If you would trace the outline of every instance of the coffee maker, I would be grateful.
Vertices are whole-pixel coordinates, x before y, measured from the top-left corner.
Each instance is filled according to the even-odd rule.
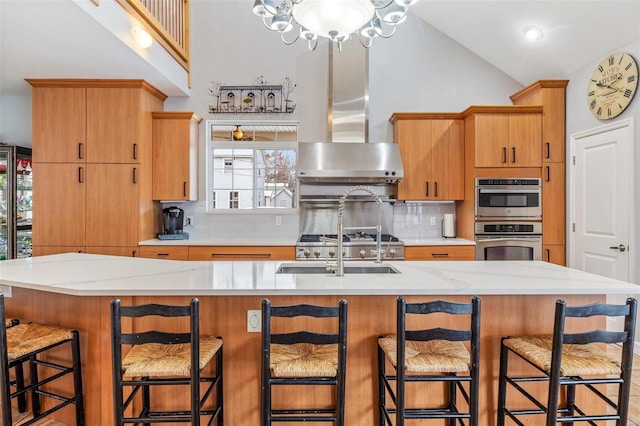
[[[158,234],[158,238],[162,240],[171,240],[188,239],[190,234],[183,232],[184,220],[184,210],[173,205],[172,207],[164,208],[162,212],[163,218],[163,233]]]

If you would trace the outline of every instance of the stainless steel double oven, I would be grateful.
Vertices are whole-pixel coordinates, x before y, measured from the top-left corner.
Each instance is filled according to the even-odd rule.
[[[476,201],[475,210],[475,221],[476,260],[542,260],[542,195],[541,178],[477,178],[475,192]]]

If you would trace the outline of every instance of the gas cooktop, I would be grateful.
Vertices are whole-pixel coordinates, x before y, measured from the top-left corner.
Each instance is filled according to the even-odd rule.
[[[368,241],[377,242],[377,234],[359,233],[354,234],[343,234],[342,239],[344,243],[351,242],[364,242]],[[320,239],[322,237],[336,239],[338,234],[302,234],[297,243],[323,243]],[[398,238],[390,234],[381,234],[381,242],[401,242]]]
[[[296,245],[296,260],[321,260],[336,258],[336,244],[329,242],[321,242],[321,237],[336,239],[337,234],[302,234],[299,239]],[[376,259],[376,255],[375,251],[376,247],[377,234],[360,232],[352,234],[343,234],[342,238],[343,244],[344,260],[371,260]],[[382,249],[384,252],[382,258],[388,260],[394,259],[399,260],[404,259],[404,243],[394,236],[390,234],[382,234],[381,239]]]

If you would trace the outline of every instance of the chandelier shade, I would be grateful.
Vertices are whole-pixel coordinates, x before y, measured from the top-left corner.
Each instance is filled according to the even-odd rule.
[[[325,37],[337,43],[340,50],[342,42],[348,39],[353,35],[359,39],[363,46],[369,47],[375,37],[389,38],[395,33],[396,26],[405,20],[409,6],[418,0],[254,0],[253,13],[262,19],[265,27],[272,31],[280,33],[282,40],[285,44],[292,44],[300,38],[307,40],[311,50],[315,50],[318,42],[318,37]]]

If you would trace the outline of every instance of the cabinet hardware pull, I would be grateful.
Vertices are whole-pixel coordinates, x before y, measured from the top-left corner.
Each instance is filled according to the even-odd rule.
[[[506,147],[503,147],[503,158],[502,163],[506,163],[507,161],[507,151]]]
[[[514,147],[512,147],[512,163],[515,163],[516,161],[516,148]]]
[[[426,181],[426,195],[428,198],[429,194],[429,181]]]
[[[435,193],[434,196],[437,197],[438,195],[438,184],[436,181],[434,184],[435,189]]]
[[[137,145],[135,142],[133,145],[133,159],[136,160],[137,158]]]
[[[546,166],[546,182],[549,182],[550,180],[550,166]]]
[[[550,262],[550,249],[546,249],[547,257],[547,262]]]
[[[169,253],[157,253],[157,256],[169,256]]]
[[[83,143],[78,143],[78,157],[79,159],[83,159]]]
[[[546,158],[549,159],[550,157],[550,144],[548,141],[546,144]]]
[[[184,182],[183,185],[183,196],[187,197],[187,182]]]
[[[133,177],[132,175],[133,181],[133,183],[136,184],[137,182],[137,168],[134,167],[132,171],[133,171]]]
[[[432,257],[448,257],[449,255],[449,253],[432,253]]]
[[[133,250],[132,253],[132,257],[137,257],[137,250]]]
[[[79,167],[78,170],[78,182],[80,183],[84,183],[83,174],[83,167]]]

